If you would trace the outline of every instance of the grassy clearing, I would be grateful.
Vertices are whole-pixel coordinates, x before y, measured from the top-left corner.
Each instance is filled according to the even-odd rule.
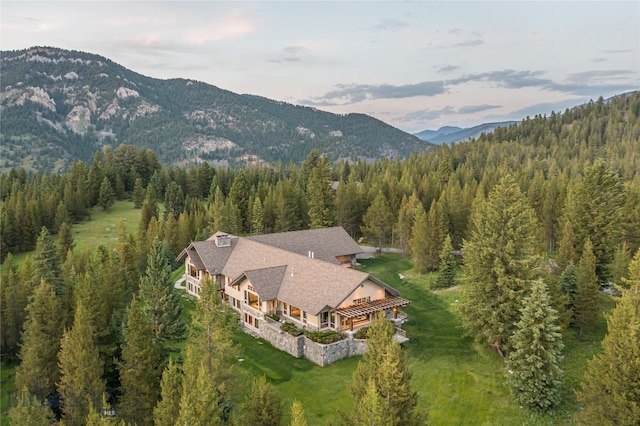
[[[72,227],[73,237],[76,242],[76,253],[86,248],[92,249],[100,244],[110,247],[114,246],[117,241],[118,235],[118,224],[121,219],[124,223],[128,233],[136,234],[140,218],[141,209],[133,209],[133,203],[129,201],[116,201],[114,205],[106,212],[100,207],[94,207],[91,211],[91,219],[76,224]]]

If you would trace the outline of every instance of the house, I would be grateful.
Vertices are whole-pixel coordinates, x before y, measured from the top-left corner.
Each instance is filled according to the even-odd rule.
[[[356,254],[363,252],[342,227],[327,228],[242,237],[217,232],[205,241],[193,242],[180,253],[177,259],[185,264],[186,292],[198,297],[203,279],[212,278],[221,294],[223,300],[239,312],[241,321],[246,331],[273,341],[268,337],[274,327],[279,328],[278,323],[270,318],[275,317],[309,330],[333,330],[341,332],[351,332],[369,324],[377,312],[384,311],[390,318],[397,318],[398,309],[408,305],[409,301],[399,297],[398,291],[370,274],[352,269],[356,261]]]

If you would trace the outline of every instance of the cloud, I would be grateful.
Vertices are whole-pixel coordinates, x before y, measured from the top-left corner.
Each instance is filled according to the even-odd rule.
[[[508,115],[513,119],[521,119],[528,116],[531,117],[537,115],[549,115],[552,111],[558,113],[562,113],[568,108],[572,108],[583,103],[589,102],[587,98],[572,98],[561,101],[531,105],[518,110],[513,111]]]
[[[604,50],[603,53],[612,54],[617,54],[633,52],[633,50],[629,49],[611,49],[607,50]]]
[[[473,47],[478,46],[484,44],[484,41],[480,39],[475,39],[471,40],[468,40],[454,44],[448,47]]]
[[[498,88],[512,89],[535,88],[542,90],[559,92],[572,95],[583,96],[591,96],[595,94],[631,91],[637,87],[637,82],[612,82],[616,79],[627,78],[635,73],[630,70],[594,70],[571,74],[567,78],[567,82],[558,82],[544,77],[544,71],[506,69],[474,74],[470,74],[447,80],[426,81],[414,84],[400,85],[378,84],[339,84],[335,86],[335,90],[330,91],[321,96],[304,102],[318,106],[341,105],[379,99],[401,99],[425,96],[429,97],[448,93],[452,87],[469,83],[485,82],[494,84]],[[485,104],[481,105],[463,107],[456,113],[463,114],[470,114],[489,109],[499,108],[501,106]],[[456,70],[455,66],[441,67],[442,72]]]
[[[437,109],[428,109],[417,111],[415,111],[398,118],[398,121],[402,122],[425,121],[434,120],[447,115],[452,115],[456,114],[456,110],[451,106],[447,106]]]
[[[498,105],[482,104],[480,105],[472,105],[460,107],[457,111],[458,114],[471,114],[488,110],[493,109],[499,108],[502,106]]]
[[[461,68],[459,66],[451,65],[447,65],[449,66],[440,67],[442,68],[438,69],[438,73],[449,73],[457,70]]]
[[[389,31],[394,32],[409,26],[407,22],[390,19],[385,19],[373,27],[374,30],[379,31]]]
[[[336,85],[337,89],[329,92],[317,99],[320,101],[326,101],[334,99],[344,99],[352,103],[360,102],[365,100],[384,99],[399,99],[423,96],[433,96],[445,93],[446,89],[443,81],[426,81],[415,84],[399,85],[382,84],[378,85],[348,84],[342,84]]]
[[[271,62],[280,63],[288,63],[301,62],[306,55],[306,48],[302,46],[292,45],[293,46],[288,46],[282,49],[280,54],[268,60]]]

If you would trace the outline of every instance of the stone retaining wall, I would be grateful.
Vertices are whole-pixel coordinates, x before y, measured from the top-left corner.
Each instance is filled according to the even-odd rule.
[[[356,339],[354,333],[348,333],[345,339],[329,344],[321,344],[313,341],[303,335],[297,336],[293,336],[286,332],[281,330],[279,323],[267,317],[261,322],[259,329],[251,329],[245,326],[245,331],[251,334],[264,339],[271,343],[274,347],[287,353],[296,358],[306,358],[318,365],[325,367],[341,359],[364,354],[366,350],[366,339]]]
[[[305,337],[305,357],[315,363],[321,366],[325,366],[333,363],[341,359],[364,354],[366,347],[366,341],[361,339],[355,339],[352,335],[348,335],[346,339],[329,344],[323,344],[317,343]]]

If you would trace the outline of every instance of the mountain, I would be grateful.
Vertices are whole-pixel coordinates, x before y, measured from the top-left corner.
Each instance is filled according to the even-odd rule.
[[[96,151],[106,145],[126,144],[154,150],[163,164],[182,164],[208,161],[217,164],[234,164],[252,162],[303,161],[314,148],[334,159],[349,157],[369,158],[382,157],[402,158],[416,152],[428,150],[432,145],[372,117],[362,114],[340,115],[251,95],[241,95],[201,82],[183,79],[160,80],[144,76],[97,55],[48,47],[36,47],[24,50],[0,52],[2,83],[0,94],[0,166],[4,171],[13,166],[42,170],[62,170],[73,159],[90,161]]]
[[[452,126],[445,126],[435,131],[433,130],[425,130],[413,135],[424,141],[427,141],[433,144],[446,144],[458,142],[478,137],[483,133],[489,133],[499,127],[507,127],[512,124],[517,123],[517,121],[503,121],[505,122],[487,123],[468,128],[463,128]]]

